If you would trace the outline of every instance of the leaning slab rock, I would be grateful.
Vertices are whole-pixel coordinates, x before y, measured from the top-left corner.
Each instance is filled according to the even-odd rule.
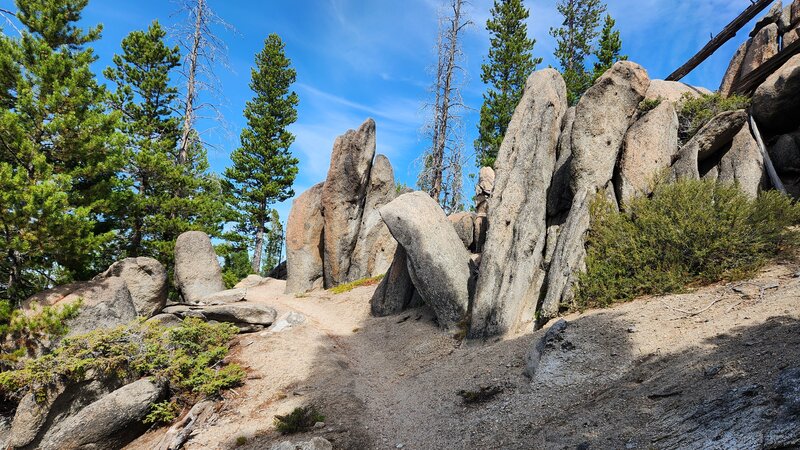
[[[517,326],[524,312],[532,318],[538,297],[538,293],[544,274],[541,269],[546,239],[546,216],[547,194],[556,161],[556,149],[564,116],[568,108],[565,82],[559,73],[551,68],[533,73],[528,79],[523,97],[515,111],[500,149],[496,163],[496,178],[493,194],[489,200],[488,231],[471,318],[470,337],[482,337],[503,333]]]
[[[319,183],[303,193],[298,198],[294,200],[287,223],[286,240],[287,262],[287,270],[286,293],[301,293],[311,290],[315,284],[323,275],[323,239],[324,219],[322,213],[322,199],[323,183]]]
[[[198,231],[190,231],[182,234],[177,238],[175,249],[175,285],[186,303],[200,303],[206,296],[225,290],[220,265],[208,234]]]
[[[471,269],[470,255],[440,206],[425,192],[414,192],[402,195],[380,209],[380,214],[392,234],[407,254],[409,273],[415,287],[425,302],[432,307],[441,328],[454,331],[466,318],[470,295]]]

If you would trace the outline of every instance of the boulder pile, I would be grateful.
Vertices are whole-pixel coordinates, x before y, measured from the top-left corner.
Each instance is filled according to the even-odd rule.
[[[336,139],[326,180],[314,186],[295,199],[287,224],[287,293],[300,293],[319,288],[328,288],[349,282],[386,273],[392,263],[397,245],[378,212],[381,207],[394,199],[397,194],[392,166],[384,155],[376,155],[376,130],[374,120],[368,119],[356,130],[351,130]]]

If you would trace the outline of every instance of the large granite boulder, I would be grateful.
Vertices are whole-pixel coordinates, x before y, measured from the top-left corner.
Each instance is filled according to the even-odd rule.
[[[371,312],[373,316],[380,317],[396,314],[410,307],[414,296],[415,290],[408,268],[406,253],[402,247],[398,245],[391,265],[388,271],[376,289],[371,300]]]
[[[721,158],[717,168],[718,174],[716,178],[720,181],[738,183],[741,189],[752,198],[756,198],[758,194],[766,185],[767,178],[763,156],[757,143],[752,134],[749,126],[745,124],[733,139],[731,147]]]
[[[779,29],[777,23],[771,23],[760,30],[752,39],[748,46],[748,49],[742,63],[740,77],[745,77],[751,72],[759,67],[765,62],[777,54],[779,50]]]
[[[549,217],[556,217],[569,210],[572,197],[572,193],[570,189],[570,168],[572,160],[571,139],[575,118],[576,107],[570,107],[567,111],[564,117],[561,134],[559,140],[557,152],[557,158],[551,183],[548,191],[547,208],[547,213]]]
[[[784,173],[800,172],[800,133],[792,133],[779,136],[776,140],[774,144],[769,147],[768,152],[770,157],[777,172]]]
[[[488,201],[492,193],[495,182],[496,175],[494,171],[491,167],[481,167],[479,171],[478,183],[476,186],[476,213],[481,214],[486,214],[488,210]]]
[[[231,323],[237,325],[254,325],[266,327],[270,326],[275,320],[277,313],[274,309],[268,306],[256,303],[244,302],[229,304],[205,306],[200,310],[205,317],[209,320]]]
[[[562,305],[570,305],[574,297],[574,289],[578,280],[579,274],[585,271],[585,263],[586,253],[585,248],[586,236],[590,223],[590,204],[594,197],[588,190],[580,191],[575,197],[566,222],[560,228],[556,245],[554,249],[545,284],[546,288],[539,315],[539,324],[544,323],[557,316]]]
[[[42,450],[66,450],[116,448],[121,448],[147,430],[147,425],[143,423],[143,419],[150,412],[152,404],[163,398],[165,391],[164,385],[147,379],[141,379],[118,389],[94,402],[64,420],[55,432],[48,434],[37,447]]]
[[[465,248],[472,250],[475,237],[475,221],[477,217],[477,214],[473,212],[460,212],[449,215],[448,219],[452,224],[458,235],[464,244]]]
[[[207,296],[226,289],[222,277],[222,273],[218,259],[208,235],[200,231],[190,231],[181,234],[176,240],[175,249],[175,264],[174,275],[176,288],[185,302],[190,303],[200,303]]]
[[[760,127],[762,132],[767,131],[775,133],[780,133],[793,131],[797,128],[800,115],[800,55],[795,55],[779,69],[767,78],[765,82],[757,88],[753,96],[751,110]]]
[[[148,318],[158,313],[166,304],[168,289],[168,278],[166,268],[155,259],[147,257],[125,258],[113,264],[104,272],[96,277],[95,280],[101,280],[112,277],[122,278],[126,283],[138,315]]]
[[[375,122],[369,118],[356,130],[351,130],[336,139],[331,157],[330,166],[322,191],[322,203],[324,218],[324,255],[323,259],[325,287],[332,287],[347,282],[351,259],[358,237],[363,215],[363,207],[369,186],[369,177],[376,146],[376,135]]]
[[[702,128],[680,149],[672,166],[672,174],[674,178],[700,179],[700,164],[723,147],[731,142],[734,136],[740,131],[747,120],[747,112],[742,110],[724,112],[714,117]]]
[[[370,174],[369,184],[357,241],[352,255],[347,280],[353,281],[382,274],[388,270],[397,245],[379,214],[379,208],[393,200],[396,195],[393,170],[389,160],[386,156],[380,154],[375,157]]]
[[[303,193],[294,200],[287,224],[286,238],[287,264],[287,270],[286,293],[301,293],[312,289],[316,281],[323,277],[323,245],[324,219],[322,213],[322,199],[323,183],[319,183]]]
[[[624,204],[637,196],[650,194],[653,181],[663,171],[669,168],[672,162],[672,157],[678,152],[678,118],[674,105],[670,102],[665,101],[636,121],[626,134],[622,154],[615,179],[615,188],[620,202]]]
[[[72,304],[80,300],[81,304],[76,317],[68,321],[68,336],[83,334],[98,329],[104,329],[126,324],[136,319],[137,315],[135,306],[127,285],[124,279],[115,277],[105,279],[73,284],[74,289],[60,297],[49,295],[49,303],[42,304],[43,307],[47,305],[61,307]]]
[[[585,189],[596,190],[607,185],[612,178],[613,172],[624,137],[632,119],[650,84],[647,72],[639,65],[629,61],[620,61],[604,74],[583,96],[576,107],[576,117],[572,132],[571,191],[575,194]]]
[[[568,108],[565,82],[559,73],[551,68],[533,73],[528,79],[523,96],[512,117],[495,164],[496,178],[493,194],[489,201],[488,234],[482,258],[477,288],[473,304],[470,337],[485,337],[516,330],[522,323],[533,319],[539,291],[544,275],[542,268],[546,237],[546,218],[547,192],[551,182],[556,161],[556,150],[563,120]]]
[[[423,192],[415,192],[402,195],[380,209],[381,216],[394,237],[407,254],[409,273],[416,290],[435,313],[440,327],[449,330],[453,330],[466,320],[470,297],[471,273],[470,255],[441,208],[429,195]]]
[[[669,81],[654,79],[650,83],[645,94],[645,100],[654,100],[661,99],[673,103],[681,103],[687,96],[695,98],[713,93],[705,88],[692,86],[685,83],[674,81]]]
[[[746,56],[749,43],[749,41],[741,44],[732,58],[720,84],[719,93],[724,97],[729,97],[732,93],[732,89],[739,80],[745,56]]]

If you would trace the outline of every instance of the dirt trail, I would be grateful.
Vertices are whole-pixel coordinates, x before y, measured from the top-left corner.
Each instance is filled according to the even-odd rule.
[[[776,439],[784,443],[800,435],[800,424],[782,418],[800,411],[800,394],[796,405],[781,390],[782,383],[796,385],[792,369],[800,367],[800,282],[794,265],[786,264],[767,269],[750,282],[706,287],[692,293],[640,300],[613,308],[566,316],[568,324],[559,344],[541,364],[532,381],[523,375],[525,353],[544,331],[478,344],[463,344],[436,329],[429,311],[423,308],[388,318],[369,317],[369,300],[375,287],[364,287],[339,296],[323,290],[301,298],[282,294],[283,282],[273,282],[249,292],[254,300],[275,307],[280,317],[292,311],[304,314],[307,322],[278,333],[264,332],[240,336],[231,357],[247,368],[249,376],[244,386],[225,395],[213,420],[203,426],[186,447],[190,449],[266,448],[283,438],[273,430],[273,416],[313,402],[326,416],[326,426],[294,440],[320,434],[339,448],[471,449],[560,448],[657,448],[692,447],[715,448],[762,448]],[[503,392],[484,404],[465,406],[457,392],[491,386],[502,388]],[[131,444],[130,449],[150,449],[165,431],[159,428]],[[240,436],[248,440],[244,446],[235,445]]]

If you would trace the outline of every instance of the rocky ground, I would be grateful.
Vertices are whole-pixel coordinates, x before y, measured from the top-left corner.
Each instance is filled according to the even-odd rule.
[[[568,315],[564,331],[550,334],[532,379],[524,376],[527,352],[548,330],[480,344],[464,344],[437,328],[429,311],[421,308],[386,318],[369,317],[369,301],[375,287],[362,287],[342,295],[320,290],[302,298],[283,294],[284,282],[274,281],[249,291],[249,297],[278,309],[279,318],[293,312],[305,315],[305,322],[281,330],[240,335],[231,357],[248,368],[246,385],[226,394],[208,421],[202,424],[187,445],[188,449],[265,448],[287,439],[273,431],[273,417],[305,404],[316,404],[326,417],[324,427],[292,440],[305,440],[321,435],[337,448],[360,449],[503,448],[787,448],[800,445],[800,307],[800,280],[795,262],[786,262],[763,271],[750,282],[714,285],[685,294],[639,300],[612,308]],[[458,391],[477,391],[481,388],[499,388],[503,391],[484,403],[465,405]],[[126,448],[152,449],[167,429],[153,429]]]

